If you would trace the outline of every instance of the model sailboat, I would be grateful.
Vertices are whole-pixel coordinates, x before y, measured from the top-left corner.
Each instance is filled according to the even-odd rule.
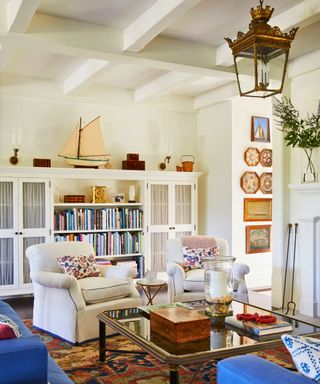
[[[106,153],[106,151],[100,125],[100,116],[83,126],[82,117],[80,121],[72,132],[64,147],[62,149],[58,155],[65,158],[67,163],[75,166],[76,167],[97,167],[100,165],[104,165],[108,160],[110,155]]]

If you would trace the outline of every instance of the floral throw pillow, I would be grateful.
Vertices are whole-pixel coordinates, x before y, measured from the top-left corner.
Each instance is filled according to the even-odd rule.
[[[187,271],[194,269],[199,269],[204,267],[203,262],[204,258],[211,256],[218,256],[219,254],[219,249],[218,247],[214,247],[206,249],[200,248],[196,249],[187,247],[182,247],[183,256],[184,260],[184,264],[183,266],[186,272]]]
[[[76,279],[80,279],[88,277],[93,277],[100,276],[100,272],[97,268],[94,257],[93,255],[86,256],[81,254],[80,256],[63,256],[58,258],[57,260],[64,273],[71,275],[73,275]]]
[[[21,331],[18,325],[8,317],[2,314],[0,314],[0,339],[4,339],[17,338],[22,336]]]
[[[282,335],[282,340],[290,353],[296,367],[299,372],[303,375],[320,383],[320,367],[319,363],[320,359],[320,339],[313,338],[307,337],[295,336],[287,334]]]

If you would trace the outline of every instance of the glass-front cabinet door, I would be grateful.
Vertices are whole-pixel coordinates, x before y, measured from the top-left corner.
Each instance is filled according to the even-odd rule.
[[[29,271],[29,264],[25,254],[26,248],[30,245],[49,241],[50,225],[49,214],[50,216],[49,199],[49,180],[30,178],[0,178],[0,293],[13,290],[24,292],[29,289],[31,292],[31,283]]]
[[[18,206],[17,184],[17,180],[6,178],[1,178],[0,181],[0,288],[9,289],[13,289],[18,287],[18,254],[14,251],[17,249],[18,239],[15,233],[18,223],[18,211],[13,208]]]
[[[196,233],[196,205],[195,182],[177,182],[169,181],[167,182],[153,181],[147,183],[148,209],[147,246],[146,269],[151,269],[152,271],[163,272],[166,268],[166,244],[168,239]]]

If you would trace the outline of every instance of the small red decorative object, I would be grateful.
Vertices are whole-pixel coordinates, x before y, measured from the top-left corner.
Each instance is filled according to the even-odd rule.
[[[237,320],[248,321],[252,321],[258,323],[273,323],[277,321],[276,317],[271,315],[260,315],[257,313],[251,314],[245,313],[241,313],[243,314],[237,314]]]

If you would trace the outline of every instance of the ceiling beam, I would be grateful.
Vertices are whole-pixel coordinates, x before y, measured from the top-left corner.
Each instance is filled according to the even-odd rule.
[[[8,33],[8,34],[0,33],[0,43],[6,43],[17,46],[19,48],[30,49],[53,53],[58,53],[81,58],[106,60],[111,62],[138,65],[167,71],[184,72],[204,76],[210,76],[228,80],[234,80],[234,72],[227,68],[214,68],[213,63],[215,55],[213,47],[164,37],[157,37],[153,40],[153,44],[148,46],[142,51],[138,53],[128,51],[122,52],[122,32],[116,29],[75,21],[63,19],[37,13],[33,19],[27,34]]]
[[[35,13],[39,6],[41,0],[10,0],[7,4],[6,10],[7,28],[7,32],[11,31],[16,32],[22,33],[26,32]]]
[[[148,83],[141,87],[136,89],[134,93],[134,102],[141,102],[156,96],[160,96],[171,91],[173,89],[184,82],[194,80],[196,76],[189,73],[174,72],[170,72]]]
[[[301,28],[303,28],[311,24],[320,19],[320,0],[305,0],[293,7],[281,13],[276,16],[271,18],[270,25],[274,26],[277,25],[283,31],[287,31],[292,28],[298,26]],[[226,42],[216,48],[216,58],[215,65],[229,66],[233,64],[233,58],[231,50]],[[250,20],[248,20],[249,25]],[[246,26],[246,31],[248,28]]]
[[[70,75],[64,80],[63,85],[63,90],[64,96],[87,84],[95,78],[99,74],[101,74],[101,71],[110,63],[107,61],[94,59],[90,59],[80,66]]]
[[[319,50],[312,52],[301,57],[294,59],[289,62],[288,71],[288,78],[292,78],[320,69],[320,50]]]
[[[224,101],[229,98],[234,97],[239,95],[239,91],[238,86],[236,82],[231,82],[231,83],[224,85],[206,93],[200,95],[194,98],[194,109],[199,109],[204,108],[217,103]]]
[[[143,49],[146,45],[171,24],[177,18],[196,5],[203,0],[159,0],[155,3],[134,21],[124,30],[123,39],[123,50],[129,50],[134,52],[138,52]]]

